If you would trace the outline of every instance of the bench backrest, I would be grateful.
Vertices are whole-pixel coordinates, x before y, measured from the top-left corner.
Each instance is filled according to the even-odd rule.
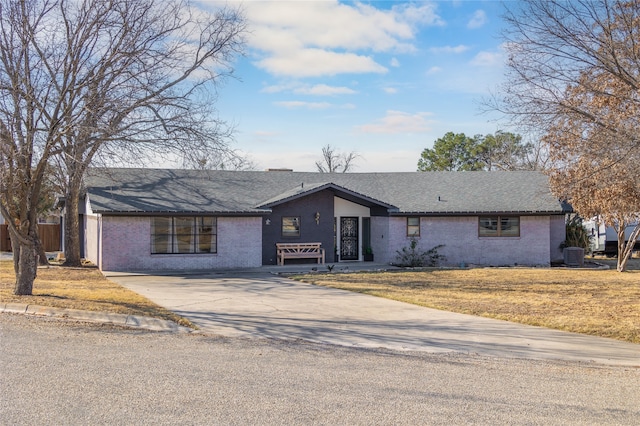
[[[278,250],[287,251],[297,252],[304,251],[318,251],[321,247],[321,243],[276,243],[277,248]]]

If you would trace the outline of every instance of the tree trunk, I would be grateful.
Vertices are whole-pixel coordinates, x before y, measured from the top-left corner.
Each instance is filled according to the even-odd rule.
[[[13,256],[14,269],[14,273],[17,275],[19,270],[20,246],[17,238],[15,238],[11,230],[11,228],[9,228],[9,233],[11,244]]]
[[[38,259],[39,259],[38,264],[41,266],[47,266],[50,264],[49,263],[43,244],[38,234],[37,246],[36,251],[37,249]]]
[[[66,195],[65,206],[66,213],[64,217],[64,222],[65,246],[64,248],[65,256],[64,266],[81,266],[80,239],[80,234],[79,211],[78,207],[79,201],[79,192],[69,188]]]
[[[617,271],[622,272],[626,271],[626,266],[632,250],[629,250],[628,244],[625,244],[624,237],[624,228],[622,228],[622,235],[618,234],[618,243],[617,266]]]
[[[38,256],[35,242],[29,245],[20,245],[20,251],[18,272],[16,278],[16,284],[14,294],[19,295],[32,295],[34,281],[37,275]]]
[[[623,226],[627,223],[622,223],[624,224],[617,229],[618,239],[617,271],[622,272],[626,271],[627,264],[629,259],[630,259],[635,247],[635,244],[640,234],[640,223],[638,223],[632,232],[630,236],[628,241],[625,241],[625,236],[626,226]]]

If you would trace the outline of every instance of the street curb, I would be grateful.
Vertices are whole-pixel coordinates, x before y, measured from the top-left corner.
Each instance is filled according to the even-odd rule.
[[[137,328],[152,331],[157,331],[179,333],[189,333],[193,331],[189,328],[179,325],[174,322],[151,317],[112,313],[79,310],[75,309],[67,309],[17,303],[0,303],[0,313],[18,314],[59,318],[76,320],[95,323],[109,324],[131,328]]]

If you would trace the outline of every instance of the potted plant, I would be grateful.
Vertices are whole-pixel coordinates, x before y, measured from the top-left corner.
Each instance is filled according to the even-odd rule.
[[[374,260],[374,256],[371,247],[366,247],[363,254],[364,257],[364,261],[368,261],[370,262]]]

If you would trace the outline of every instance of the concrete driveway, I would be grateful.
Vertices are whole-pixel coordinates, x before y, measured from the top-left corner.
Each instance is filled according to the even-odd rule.
[[[265,272],[238,272],[201,275],[158,276],[138,274],[106,273],[108,278],[189,319],[204,331],[231,337],[259,337],[283,339],[301,339],[306,341],[356,347],[435,352],[458,352],[489,356],[593,362],[614,365],[640,366],[640,345],[478,317],[435,310],[361,294],[302,283]]]

